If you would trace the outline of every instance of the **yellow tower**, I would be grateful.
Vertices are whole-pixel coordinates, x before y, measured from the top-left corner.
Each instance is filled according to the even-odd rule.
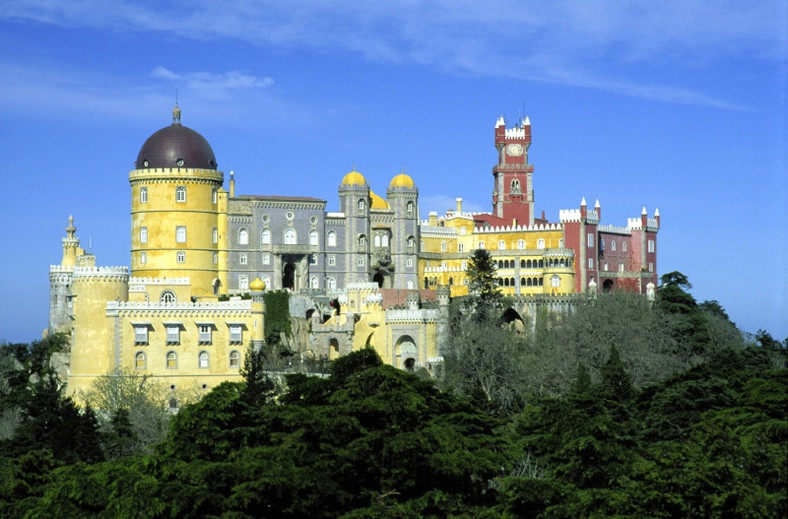
[[[214,296],[219,290],[218,262],[220,237],[219,228],[219,191],[223,185],[224,175],[218,169],[213,151],[207,140],[195,131],[180,124],[181,110],[176,106],[173,111],[173,123],[150,136],[140,150],[134,169],[129,173],[132,201],[131,276],[138,278],[189,278],[192,298]]]

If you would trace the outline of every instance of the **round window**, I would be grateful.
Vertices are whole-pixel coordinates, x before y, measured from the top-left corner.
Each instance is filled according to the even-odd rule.
[[[177,159],[176,164],[179,166],[183,166],[184,164],[184,160],[182,158],[178,158],[180,159]]]
[[[292,220],[294,217],[294,213],[291,211],[289,211],[286,213],[286,217],[288,220]]]

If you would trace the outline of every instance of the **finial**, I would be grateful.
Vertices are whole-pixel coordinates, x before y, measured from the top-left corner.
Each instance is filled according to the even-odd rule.
[[[643,206],[641,214],[643,215],[647,215],[647,211],[645,206]]]
[[[581,207],[583,206],[587,206],[587,205],[585,197],[582,197],[581,203]]]
[[[177,124],[178,125],[182,124],[181,123],[181,111],[178,105],[177,96],[177,88],[176,91],[176,103],[174,108],[172,112],[173,116],[173,125]]]
[[[596,199],[595,206],[596,209],[599,209],[601,207],[600,203],[598,199]]]

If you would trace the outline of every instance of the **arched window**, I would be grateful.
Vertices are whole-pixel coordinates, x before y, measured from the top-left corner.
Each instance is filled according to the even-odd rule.
[[[296,233],[295,229],[291,228],[287,228],[285,231],[285,235],[284,236],[285,240],[285,244],[293,245],[296,244],[297,239],[296,238]]]
[[[611,240],[611,251],[616,251],[617,249],[617,245],[615,240]]]
[[[359,199],[357,204],[358,210],[358,212],[362,214],[365,212],[366,206],[366,200],[362,199]]]
[[[330,247],[336,247],[336,233],[333,231],[329,231],[328,235],[327,236],[327,245]]]
[[[217,244],[218,242],[218,229],[214,227],[213,229],[212,227],[212,242],[213,244]]]
[[[414,211],[414,204],[412,201],[408,201],[406,204],[406,212],[408,215],[412,215]]]
[[[242,265],[246,265],[248,260],[247,255],[245,254],[241,254],[239,258],[239,263]]]
[[[553,275],[551,278],[551,286],[554,287],[560,287],[560,277],[557,275]]]
[[[447,250],[447,242],[443,241],[441,243],[441,250],[442,252],[446,252]]]
[[[389,245],[389,238],[387,234],[383,234],[381,238],[381,243],[383,247],[388,247]]]
[[[511,193],[516,194],[520,194],[521,192],[520,186],[520,182],[518,179],[514,179],[511,183]]]
[[[186,226],[177,226],[176,229],[176,242],[179,243],[185,243],[186,241]]]
[[[537,248],[540,249],[544,249],[545,247],[545,241],[543,238],[539,238],[537,241]]]
[[[261,233],[261,244],[266,245],[267,245],[271,244],[271,233],[269,229],[263,229]]]
[[[249,236],[248,232],[246,228],[242,228],[239,230],[238,237],[238,243],[241,245],[248,245],[249,241]]]
[[[209,355],[207,351],[201,351],[198,358],[199,364],[199,368],[208,368],[209,366]]]
[[[485,243],[482,241],[481,240],[478,244],[478,249],[482,249],[481,250],[485,249]]]
[[[262,256],[262,264],[265,265],[270,265],[270,255],[267,253],[263,253]]]
[[[161,303],[170,304],[172,304],[176,302],[176,296],[174,292],[170,290],[166,290],[161,293],[160,300]]]
[[[623,252],[627,252],[627,242],[625,241],[623,242],[622,243],[622,250]]]
[[[415,247],[415,238],[411,236],[407,238],[407,247],[411,249],[414,247]]]
[[[313,289],[317,289],[319,288],[317,276],[313,276],[311,277],[310,278],[310,288]]]
[[[140,263],[142,264],[146,264],[147,260],[147,252],[142,251],[140,255]]]
[[[234,350],[232,350],[229,354],[229,367],[233,369],[236,369],[240,367],[240,355],[238,351]]]
[[[318,234],[316,230],[312,230],[309,235],[309,245],[313,246],[317,246],[318,244]]]
[[[327,280],[327,286],[328,290],[336,290],[336,279],[332,277],[329,277]]]
[[[148,231],[147,227],[141,227],[140,230],[140,243],[147,243],[148,239]]]
[[[185,252],[181,251],[178,251],[176,254],[176,259],[177,263],[184,263],[185,261]]]
[[[618,267],[619,272],[624,272],[624,262],[619,260]]]
[[[146,369],[146,356],[144,352],[138,352],[135,356],[135,369]]]
[[[501,250],[505,250],[505,241],[503,240],[499,240],[498,243],[498,249]]]
[[[166,358],[166,368],[169,369],[176,369],[177,367],[177,353],[173,351],[171,351],[167,353]]]
[[[140,188],[140,203],[147,203],[148,199],[148,192],[147,187],[144,186]]]
[[[216,204],[218,201],[218,190],[215,188],[213,188],[212,191],[212,204]]]
[[[375,234],[374,241],[375,247],[380,247],[381,245],[381,239],[380,235]]]
[[[525,249],[525,244],[524,240],[520,239],[519,241],[518,239],[517,246],[518,250],[522,250]]]
[[[358,247],[360,248],[364,248],[366,245],[366,236],[362,234],[363,235],[359,235],[358,240]]]
[[[181,203],[186,202],[186,187],[184,186],[177,186],[176,189],[176,202],[180,202]]]

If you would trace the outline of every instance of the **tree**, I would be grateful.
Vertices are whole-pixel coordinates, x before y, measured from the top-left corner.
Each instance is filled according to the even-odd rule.
[[[497,286],[496,275],[496,265],[489,252],[485,249],[475,249],[468,260],[467,275],[469,282],[469,290],[471,294],[477,294],[484,301],[499,298],[500,292]]]

